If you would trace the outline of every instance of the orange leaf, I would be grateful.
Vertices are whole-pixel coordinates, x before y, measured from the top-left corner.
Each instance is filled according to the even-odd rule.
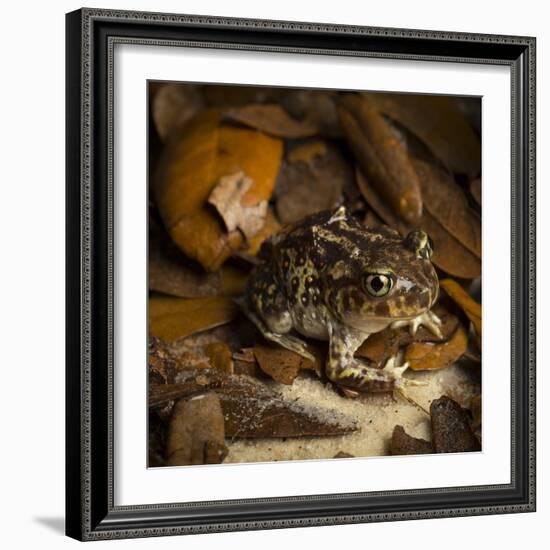
[[[183,338],[197,332],[203,331],[229,322],[238,314],[238,307],[230,298],[220,297],[211,297],[191,299],[186,299],[163,296],[154,296],[149,299],[149,321],[151,335],[169,342]]]
[[[271,197],[283,151],[282,141],[251,129],[224,126],[221,122],[219,111],[211,110],[198,115],[169,141],[163,155],[154,185],[155,198],[166,228],[177,245],[190,257],[202,264],[205,269],[216,271],[222,264],[243,242],[243,235],[237,230],[228,232],[222,219],[208,203],[208,197],[221,178],[242,171],[253,182],[241,199],[242,206],[252,207]]]

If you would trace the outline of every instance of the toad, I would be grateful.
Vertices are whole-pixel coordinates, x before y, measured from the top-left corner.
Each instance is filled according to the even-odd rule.
[[[242,304],[245,312],[266,338],[309,359],[314,360],[305,343],[299,336],[330,341],[325,375],[350,396],[366,391],[393,391],[406,383],[402,376],[407,367],[392,360],[382,369],[367,365],[354,356],[355,351],[370,335],[389,327],[409,326],[413,334],[422,324],[440,337],[440,319],[430,310],[438,296],[439,286],[436,272],[431,262],[433,248],[431,240],[425,232],[416,229],[403,238],[390,227],[366,228],[342,207],[335,210],[316,213],[265,241],[259,253],[260,262],[251,275]]]

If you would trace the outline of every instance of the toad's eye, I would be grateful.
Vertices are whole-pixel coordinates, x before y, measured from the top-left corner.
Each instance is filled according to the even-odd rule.
[[[364,285],[367,292],[371,295],[377,297],[381,297],[387,295],[393,286],[393,282],[390,276],[384,274],[374,273],[370,273],[365,276],[364,281]]]

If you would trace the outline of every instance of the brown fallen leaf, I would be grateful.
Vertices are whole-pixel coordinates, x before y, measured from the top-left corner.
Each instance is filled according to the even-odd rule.
[[[254,355],[262,371],[267,374],[274,380],[283,384],[292,384],[301,369],[310,370],[314,370],[318,373],[320,373],[323,361],[319,354],[315,363],[302,357],[298,354],[275,344],[265,343],[262,342],[255,345],[253,349]]]
[[[226,343],[218,342],[205,345],[204,352],[209,359],[212,367],[216,368],[228,373],[234,373],[234,368],[231,349]]]
[[[253,438],[278,437],[328,436],[349,434],[357,429],[356,422],[338,411],[296,401],[285,400],[262,383],[246,375],[227,374],[217,369],[190,369],[179,372],[178,377],[179,382],[175,384],[149,385],[149,407],[161,407],[172,401],[206,391],[215,391],[221,401],[225,422],[225,437]]]
[[[435,343],[448,341],[456,331],[459,324],[458,318],[439,302],[433,307],[433,312],[438,316],[442,323],[440,329],[442,334],[441,338],[435,335],[428,329],[421,325],[414,336],[407,327],[402,327],[397,329],[389,327],[382,331],[371,335],[359,348],[356,352],[355,355],[369,360],[378,366],[383,367],[390,358],[395,356],[401,347],[406,346],[415,342],[430,342]]]
[[[475,176],[479,171],[481,164],[481,148],[479,139],[462,112],[454,97],[433,95],[382,93],[365,92],[361,94],[368,99],[374,107],[386,115],[395,120],[421,139],[440,160],[453,172]]]
[[[227,263],[222,266],[220,272],[222,283],[222,293],[227,296],[237,296],[242,294],[246,287],[248,276],[248,272],[237,266]]]
[[[174,296],[192,298],[218,295],[222,292],[222,278],[219,273],[206,273],[201,266],[184,255],[179,248],[175,246],[163,229],[150,220],[148,271],[149,289],[166,294]]]
[[[407,434],[402,426],[396,425],[393,431],[390,443],[389,450],[389,455],[407,455],[430,454],[435,452],[432,443],[420,438],[415,438]]]
[[[149,375],[148,382],[151,384],[166,384],[173,383],[176,375],[181,369],[190,368],[210,368],[207,358],[189,351],[181,353],[176,353],[161,339],[151,336],[148,342],[148,357]]]
[[[221,463],[227,454],[224,439],[224,418],[218,396],[213,391],[186,399],[180,399],[174,406],[168,430],[165,454],[167,466],[175,466],[197,464],[212,464]]]
[[[265,86],[249,86],[208,84],[203,86],[202,90],[205,98],[208,105],[216,107],[243,106],[253,103],[272,103],[278,100],[284,91],[282,88],[273,88]]]
[[[481,450],[480,444],[473,432],[471,426],[471,419],[467,412],[456,402],[446,396],[433,401],[430,407],[430,411],[432,426],[432,442],[437,453],[447,453],[477,451]]]
[[[481,275],[481,261],[449,233],[445,229],[431,214],[430,212],[425,209],[420,226],[431,237],[434,244],[434,252],[432,260],[438,267],[447,273],[454,276],[466,279],[472,279]]]
[[[432,239],[434,243],[434,253],[432,259],[433,263],[447,273],[461,278],[470,279],[480,276],[481,270],[481,261],[450,234],[445,229],[425,208],[421,220],[417,226],[425,231]],[[413,226],[401,221],[393,211],[386,205],[384,201],[367,180],[361,170],[357,169],[356,174],[357,183],[364,197],[368,203],[384,222],[398,231],[404,236],[412,230]]]
[[[411,159],[418,175],[421,185],[424,207],[452,236],[477,257],[481,259],[481,221],[478,215],[470,207],[465,194],[452,177],[443,170],[434,165],[419,159]]]
[[[239,311],[238,307],[231,299],[223,297],[213,297],[188,299],[160,296],[154,296],[149,299],[149,323],[151,335],[169,342],[186,337],[194,333],[227,323],[236,317]]]
[[[341,97],[337,109],[341,124],[349,144],[361,168],[378,193],[401,219],[410,224],[416,224],[421,220],[423,206],[419,180],[411,163],[405,146],[392,128],[378,111],[374,109],[365,97],[350,94]]]
[[[156,175],[153,188],[157,205],[165,226],[173,240],[186,255],[196,260],[208,271],[217,271],[222,264],[243,242],[243,236],[240,231],[227,231],[223,221],[208,202],[210,194],[221,178],[241,171],[247,175],[253,183],[241,198],[241,205],[246,208],[255,206],[271,197],[282,156],[282,141],[249,128],[229,127],[222,124],[219,112],[213,109],[199,114],[174,135],[165,148]]]
[[[293,118],[278,104],[250,104],[244,106],[234,107],[230,107],[223,110],[223,116],[228,120],[248,126],[277,137],[293,139],[309,137],[318,134],[318,128],[315,123],[307,120],[297,120]]]
[[[447,294],[464,312],[474,326],[478,345],[481,350],[482,329],[481,310],[481,304],[472,299],[464,289],[455,281],[451,279],[445,279],[440,282],[440,286]]]
[[[319,135],[334,138],[338,138],[342,137],[342,130],[340,126],[336,109],[335,100],[338,94],[333,91],[302,89],[281,89],[280,102],[286,110],[294,119],[301,120],[306,120],[315,125],[318,129]]]
[[[460,358],[465,353],[468,343],[468,337],[466,332],[462,326],[458,325],[457,329],[449,341],[439,344],[415,342],[408,345],[405,351],[404,357],[404,361],[409,363],[409,368],[413,370],[431,370],[445,368]]]
[[[223,176],[219,181],[210,194],[208,202],[214,206],[223,219],[226,227],[227,231],[232,232],[239,229],[248,241],[252,238],[260,231],[264,224],[268,206],[267,200],[263,200],[254,205],[243,204],[242,199],[248,192],[254,183],[244,172],[240,171],[234,174]]]
[[[232,356],[234,363],[234,369],[236,374],[244,374],[252,377],[259,378],[266,376],[260,368],[254,354],[253,348],[243,348],[238,352],[234,352]]]
[[[204,102],[201,91],[199,86],[190,84],[163,84],[154,96],[152,103],[152,114],[156,129],[162,140],[165,142],[171,132],[183,126],[194,116],[199,112],[204,109]]]
[[[348,163],[336,147],[320,140],[314,140],[294,147],[289,153],[286,160],[282,162],[275,191],[277,217],[284,224],[294,223],[313,213],[333,208],[341,203],[343,190],[353,178],[353,173]]]

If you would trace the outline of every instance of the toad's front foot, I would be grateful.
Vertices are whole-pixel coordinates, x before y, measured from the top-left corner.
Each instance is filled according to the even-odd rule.
[[[443,338],[440,328],[442,324],[442,322],[437,315],[430,310],[429,310],[412,319],[395,321],[391,324],[391,328],[395,328],[395,329],[408,326],[412,335],[415,335],[420,326],[424,326],[434,334],[437,338]]]

